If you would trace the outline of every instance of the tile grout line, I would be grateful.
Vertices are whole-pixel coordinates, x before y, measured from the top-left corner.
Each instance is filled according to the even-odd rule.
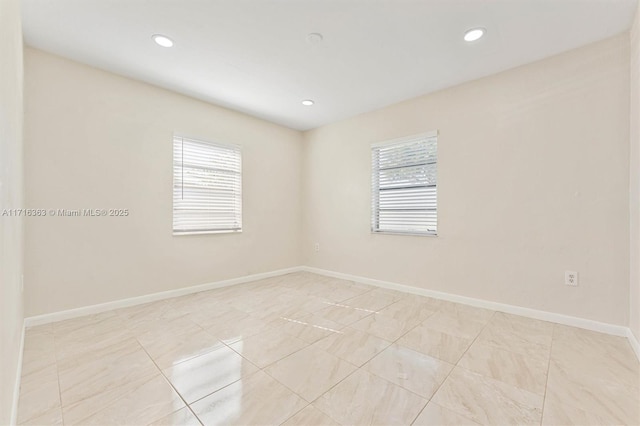
[[[163,371],[159,366],[140,341],[137,334],[130,328],[129,323],[130,319],[124,318],[118,313],[115,314],[124,322],[127,329],[131,334],[131,337],[135,340],[138,345],[145,353],[149,359],[154,365],[160,374],[183,402],[186,406],[179,409],[169,413],[169,415],[175,413],[183,408],[187,407],[201,425],[203,424],[200,419],[193,411],[190,406],[166,376]],[[200,325],[188,318],[193,324],[202,329]],[[193,358],[186,359],[180,362],[186,362],[196,357],[191,357]],[[181,318],[187,316],[188,314],[183,315],[179,317]],[[157,318],[154,318],[153,321],[157,320]],[[170,301],[165,303],[170,304]],[[171,310],[173,308],[170,306]],[[210,351],[205,353],[212,352]]]
[[[551,360],[551,356],[556,329],[555,323],[552,327],[551,340],[549,351],[549,357],[547,365],[547,372],[546,376],[544,393],[543,397],[543,401],[541,409],[540,425],[541,425],[544,417],[544,413],[547,397],[546,398],[548,385],[548,384]]]
[[[60,414],[63,426],[65,424],[63,407],[62,402],[62,394],[61,390],[60,377],[58,361],[57,350],[57,342],[55,334],[54,324],[52,323],[51,328],[52,337],[54,345],[54,356],[56,367],[56,374],[58,382],[58,387],[60,407]]]
[[[164,373],[162,369],[158,366],[156,362],[140,342],[137,335],[133,336],[138,344],[154,364],[161,374],[184,403],[185,405],[198,421],[200,424],[204,424],[192,409],[191,405],[219,391],[228,387],[241,380],[242,380],[242,377],[222,387],[195,400],[189,404],[175,387],[169,378]],[[238,353],[225,342],[219,339],[201,325],[190,318],[186,319],[191,322],[207,334],[211,336],[224,346],[240,356],[246,361],[260,370],[260,367],[259,367]],[[181,361],[174,365],[178,365],[192,360],[200,356],[206,355],[219,349],[212,349],[208,351]],[[188,317],[189,313],[180,316],[183,317]],[[169,307],[173,310],[173,305]]]
[[[412,425],[424,411],[431,402],[434,396],[441,390],[443,385],[450,377],[453,370],[460,368],[488,378],[491,378],[502,383],[508,383],[483,374],[477,373],[459,365],[473,346],[478,340],[480,336],[489,325],[494,318],[497,312],[494,311],[468,346],[460,356],[456,362],[432,394],[430,398],[425,398],[406,388],[366,370],[365,367],[369,362],[394,345],[406,335],[422,325],[438,312],[441,312],[446,307],[442,306],[432,312],[423,320],[406,331],[393,341],[386,339],[390,344],[367,360],[360,366],[356,365],[354,370],[323,393],[312,401],[309,402],[296,392],[290,389],[291,392],[296,395],[307,404],[284,420],[284,423],[293,417],[309,406],[313,407],[313,404],[319,400],[322,396],[331,391],[354,374],[358,373],[358,369],[375,376],[386,382],[403,389],[422,398],[427,399],[427,403],[422,408],[411,422]],[[131,336],[152,362],[160,374],[176,393],[185,405],[198,421],[200,420],[191,407],[177,390],[173,384],[154,360],[146,349],[140,342],[136,334],[132,332],[127,320],[120,315],[116,314],[120,318],[125,320],[127,329],[131,332]],[[548,321],[553,324],[551,336],[551,343],[549,347],[546,378],[542,404],[540,422],[541,424],[545,412],[550,371],[550,366],[552,359],[552,349],[556,333],[558,324]],[[60,413],[64,425],[64,418],[62,408],[60,372],[60,367],[57,353],[58,341],[63,335],[56,339],[56,334],[54,330],[53,323],[51,327],[56,367],[56,371],[58,390],[58,396]],[[314,345],[325,338],[329,337],[329,335],[310,343],[304,340],[300,339],[307,344],[303,347],[261,368],[256,366],[258,370],[263,372],[285,388],[289,389],[286,385],[265,371],[269,367],[282,360]],[[238,352],[231,348],[229,344],[221,340],[206,328],[190,319],[191,322],[223,345],[219,349],[223,347],[230,349],[248,363],[254,365],[251,361]],[[399,299],[386,305],[378,310],[373,310],[364,317],[352,322],[348,325],[343,326],[343,328],[348,328],[353,326],[353,324],[380,313],[380,311],[396,303],[406,299],[404,296]],[[335,303],[348,305],[348,301],[353,299],[370,293],[376,289],[376,286],[366,285],[372,288],[352,297]],[[200,398],[192,403],[199,401],[250,376],[246,375],[241,377],[237,380]],[[217,349],[210,349],[200,354],[182,360],[177,365],[211,353]],[[348,361],[334,355],[321,348],[320,349],[348,364],[354,365]],[[358,330],[370,336],[378,337],[366,331]],[[468,417],[459,413],[455,410],[450,410],[467,419]],[[285,287],[283,287],[285,291],[290,290],[294,291],[297,289]],[[313,312],[308,311],[308,315],[317,315],[317,311]],[[318,409],[318,410],[334,420],[331,416],[323,411]],[[288,337],[297,338],[296,336],[286,333]],[[307,295],[307,297],[320,297],[313,295]],[[285,300],[283,303],[294,302]],[[182,408],[172,412],[173,413],[180,411]],[[102,411],[100,408],[96,413]],[[279,329],[274,326],[274,330]],[[501,348],[503,351],[508,349]],[[248,316],[252,314],[247,312]],[[260,331],[256,336],[262,333]],[[517,388],[519,386],[511,385]],[[438,359],[436,356],[432,358]]]
[[[316,348],[334,357],[355,367],[355,370],[350,373],[328,389],[312,401],[311,402],[307,401],[304,397],[294,390],[290,388],[285,384],[281,382],[266,371],[267,368],[297,353],[314,345],[320,341],[331,336],[326,336],[319,339],[312,343],[304,342],[308,344],[306,346],[287,355],[261,368],[257,366],[261,371],[298,397],[308,404],[285,419],[281,424],[285,423],[290,419],[309,406],[312,406],[313,403],[340,383],[356,372],[361,368],[344,359],[332,354],[321,348]],[[355,296],[343,300],[335,301],[329,301],[336,304],[340,304],[359,296],[366,294],[376,289],[374,287]],[[375,312],[372,312],[364,317],[353,322],[348,325],[340,324],[343,325],[343,329],[349,327],[354,323],[370,316]],[[321,412],[337,423],[341,424],[328,414],[318,409]],[[253,363],[232,348],[230,347],[235,352],[244,359],[254,365]],[[310,315],[314,315],[322,309],[309,313]],[[298,339],[296,336],[287,335],[290,337]]]
[[[342,379],[337,382],[332,386],[313,400],[310,404],[311,405],[340,384],[341,383],[354,374],[359,371],[361,367],[359,367],[355,365],[336,356],[336,358],[337,358],[352,365],[356,368]],[[343,424],[336,420],[328,413],[318,408],[317,409],[326,415],[334,421],[339,424]]]
[[[360,368],[362,368],[372,360],[377,357],[383,352],[390,348],[391,346],[396,345],[403,347],[420,354],[434,359],[438,361],[453,365],[453,364],[430,355],[421,352],[406,346],[396,343],[401,339],[407,334],[414,330],[415,328],[419,327],[432,316],[439,312],[441,308],[436,309],[438,310],[432,312],[429,316],[422,321],[417,324],[416,326],[412,327],[395,340],[391,341],[391,344],[370,359],[365,362]],[[427,405],[431,398],[427,398],[399,384],[392,382],[385,378],[380,376],[374,372],[369,372],[367,369],[366,371],[375,376],[401,388],[422,398],[427,400]],[[426,404],[420,411],[417,416],[426,408]],[[414,419],[412,422],[416,420]],[[385,340],[385,339],[379,338]]]
[[[311,406],[311,403],[307,403],[307,405],[306,405],[299,410],[295,412],[291,415],[287,417],[284,421],[278,423],[279,426],[281,426],[288,421],[307,408]],[[307,401],[303,399],[303,401],[307,402]],[[296,395],[298,395],[294,393],[296,392],[293,393]]]
[[[153,358],[139,340],[137,334],[132,330],[128,324],[129,320],[128,318],[123,318],[119,313],[115,312],[115,315],[120,319],[125,322],[125,326],[130,333],[131,333],[131,337],[135,340],[139,347],[139,348],[143,350],[147,356],[153,363],[157,370],[160,374],[165,379],[178,395],[184,403],[186,407],[189,407],[189,409],[196,418],[200,421],[199,417],[194,413],[191,407],[173,385]],[[219,341],[223,345],[236,353],[252,365],[255,365],[255,364],[233,349],[230,345],[225,342],[220,340],[201,325],[188,318],[194,325],[211,336]],[[317,343],[317,342],[309,343],[304,347],[291,353],[284,357],[269,364],[262,368],[256,365],[256,368],[259,370],[264,372],[275,380],[278,379],[274,378],[265,371],[264,370],[270,366],[281,360]],[[56,371],[58,378],[58,383],[60,406],[62,412],[61,394],[59,376],[57,354],[56,356]],[[342,303],[349,300],[366,294],[376,289],[374,287],[357,295],[350,298],[335,302],[336,303]],[[193,402],[194,403],[211,395],[216,392],[225,388],[235,383],[242,379],[239,379],[223,387],[200,398]],[[184,360],[180,362],[180,363],[189,361],[200,356],[214,351],[215,349],[206,352]],[[54,349],[56,342],[55,337],[55,333],[53,330],[54,327],[52,323],[52,335],[54,339]],[[304,401],[307,402],[302,396],[291,390],[295,394],[299,397]],[[368,314],[365,318],[370,316],[375,313],[375,311]],[[357,368],[354,372],[362,368],[355,365],[353,366]],[[360,320],[360,319],[348,325],[344,326],[345,328]],[[350,364],[352,363],[337,357],[339,359]],[[396,302],[392,302],[384,306],[386,307]],[[312,405],[311,401],[306,405]],[[286,387],[287,386],[278,381],[282,385]],[[188,317],[188,314],[183,315]],[[323,339],[318,339],[318,341],[321,340]],[[314,314],[313,312],[309,314]],[[295,337],[294,335],[290,337]],[[97,412],[102,410],[98,410]],[[349,376],[353,373],[352,372]],[[392,342],[389,343],[392,344]]]
[[[336,358],[340,361],[345,362],[355,367],[355,369],[350,373],[330,387],[324,392],[314,399],[313,401],[309,402],[303,397],[283,383],[282,383],[276,378],[270,375],[268,372],[264,371],[264,372],[286,388],[290,390],[304,401],[309,403],[307,405],[297,412],[293,414],[285,420],[282,424],[289,420],[308,406],[312,406],[335,422],[342,425],[343,424],[336,420],[329,414],[320,409],[313,406],[313,403],[319,399],[324,395],[329,392],[345,380],[363,368],[358,366],[331,353],[321,348],[316,348]],[[366,316],[353,322],[348,325],[344,325],[343,329],[349,327],[356,322],[368,317],[375,313],[374,311]],[[316,344],[320,341],[332,336],[330,335],[317,340],[317,341],[308,345],[307,348],[312,346]],[[359,295],[364,295],[371,291],[375,290],[375,288],[366,291]],[[272,365],[281,360],[293,355],[293,353],[271,364]],[[378,355],[376,354],[370,359],[366,361],[363,365],[365,364]],[[341,301],[335,303],[342,303],[349,300],[354,297]],[[389,306],[396,302],[393,302],[386,306]],[[295,354],[303,349],[299,349],[301,350],[294,352]]]
[[[428,405],[433,397],[435,395],[457,365],[458,364],[452,364],[447,361],[441,359],[427,354],[422,354],[431,357],[439,361],[445,362],[454,366],[433,393],[430,398],[427,399],[427,403],[425,405],[418,413],[415,418],[411,421],[411,425],[413,424]],[[430,314],[423,320],[396,339],[392,344],[398,344],[397,342],[409,333],[419,327],[423,325],[428,320],[437,313],[442,311],[444,308],[441,303],[438,304],[442,306],[440,306]],[[423,353],[411,348],[407,347],[407,348],[416,352]],[[437,299],[430,298],[430,299],[437,300]],[[420,296],[423,297],[429,297],[427,296]],[[472,342],[469,347],[474,343]],[[483,326],[483,330],[486,325]],[[462,358],[464,354],[460,357]]]
[[[250,360],[234,349],[228,344],[222,340],[218,339],[221,343],[231,350],[243,359],[243,360],[256,367],[259,371],[264,373],[297,396],[305,402],[307,402],[307,405],[286,419],[285,418],[285,422],[290,418],[294,416],[308,406],[312,404],[309,402],[296,392],[280,381],[265,371],[266,368],[288,357],[305,349],[314,343],[308,344],[303,348],[297,350],[269,364],[264,367],[259,366],[250,361]],[[238,382],[244,378],[240,377],[239,379],[232,382],[202,397],[195,400],[190,404],[193,404],[206,398],[221,390],[226,388]],[[249,374],[245,377],[253,376],[257,371],[256,372]],[[258,333],[250,337],[256,336],[261,333]],[[288,336],[290,337],[297,338],[294,336]],[[188,403],[187,406],[191,407]],[[217,339],[214,335],[213,337]],[[234,342],[232,343],[238,343]]]
[[[403,347],[407,347],[396,343],[406,335],[415,329],[421,326],[430,318],[438,312],[439,312],[444,308],[440,306],[423,320],[408,330],[392,342],[391,345],[399,345]],[[429,398],[426,398],[400,385],[396,385],[405,390],[415,394],[422,398],[427,400],[427,402],[420,410],[415,417],[410,423],[411,426],[424,410],[427,406],[439,388],[453,370],[453,367],[451,370],[443,380],[442,382]],[[423,354],[439,361],[446,362],[446,361],[440,359],[427,354]],[[396,384],[384,378],[379,376],[372,372],[370,373],[374,375],[393,384]],[[379,355],[378,354],[366,362],[363,366]],[[422,354],[421,352],[408,347],[406,348]],[[389,348],[390,346],[381,351],[380,353]],[[404,300],[404,297],[398,300],[399,301]]]
[[[234,352],[239,356],[245,361],[254,366],[260,371],[266,373],[270,378],[271,376],[263,370],[279,360],[278,360],[262,368],[251,361],[240,353],[235,350],[231,345],[238,342],[234,342],[229,344],[223,340],[221,340],[199,324],[194,322],[197,325],[201,328],[208,334],[216,339],[227,348]],[[238,379],[218,389],[199,398],[190,403],[188,405],[184,399],[185,403],[190,409],[191,412],[195,414],[191,408],[191,405],[216,393],[234,384],[243,379],[243,376]],[[218,349],[215,349],[188,359],[182,361],[176,365],[192,360],[200,356],[208,354]],[[305,348],[302,348],[284,357],[283,359],[294,353],[298,352]],[[258,372],[255,372],[244,376],[247,377],[251,376]],[[259,333],[256,334],[249,337],[257,336]],[[299,394],[298,396],[306,402]],[[183,398],[182,397],[179,392],[175,391]],[[278,381],[281,385],[286,386]],[[163,375],[164,377],[164,373],[160,370]],[[199,421],[199,417],[196,416]],[[278,380],[274,378],[274,380]],[[296,395],[298,394],[294,392]],[[249,313],[246,314],[250,315]]]
[[[387,349],[403,336],[422,324],[422,322],[413,327],[397,339],[395,341],[391,341],[389,345],[384,349],[363,363],[362,366],[358,366],[350,362],[330,353],[322,348],[317,348],[337,358],[341,361],[345,362],[357,368],[353,371],[330,387],[324,392],[307,405],[313,405],[313,403],[332,390],[336,387],[341,383],[346,380],[354,374],[361,370],[366,373],[372,374],[374,376],[392,385],[397,386],[402,389],[407,391],[421,398],[426,399],[412,391],[407,389],[373,373],[363,370],[363,367],[374,358]],[[378,312],[372,312],[372,313],[360,319],[355,321],[349,325],[343,326],[346,328],[353,324]],[[320,409],[316,408],[317,409],[337,423],[342,424],[336,420],[329,414]],[[380,309],[381,310],[403,299],[404,295],[402,298],[395,301],[387,305]],[[332,336],[326,336],[310,345],[316,344],[319,341]],[[306,401],[303,397],[297,394],[294,390],[291,391]],[[371,336],[376,337],[364,331],[360,331]],[[432,313],[429,317],[439,311],[439,309]],[[287,386],[283,384],[275,378],[273,379],[277,381],[286,387]],[[294,416],[295,414],[288,418],[285,422]],[[388,340],[379,338],[382,340],[389,342]],[[420,413],[425,408],[423,407]],[[376,290],[374,289],[368,291]],[[425,320],[429,318],[425,318],[424,322]],[[429,402],[427,399],[427,404]],[[366,294],[366,292],[362,294]],[[411,422],[415,421],[415,419]]]
[[[189,318],[189,320],[202,329],[206,333],[210,335],[217,340],[227,348],[234,352],[239,356],[245,361],[256,367],[258,370],[263,372],[268,375],[267,373],[262,370],[280,360],[275,361],[272,363],[262,368],[257,365],[231,347],[231,345],[238,342],[234,342],[229,344],[223,340],[221,340],[206,328],[199,324]],[[239,379],[232,382],[218,389],[199,398],[195,400],[190,404],[186,403],[186,402],[180,393],[176,390],[178,394],[185,403],[186,405],[194,415],[200,421],[199,417],[192,411],[191,405],[208,397],[219,391],[224,389],[240,381],[243,377],[240,377]],[[200,356],[208,354],[216,350],[216,348],[207,352],[190,358],[182,361],[176,365],[180,364],[180,363],[189,361],[194,359]],[[244,377],[253,376],[256,373],[252,373]],[[302,348],[292,353],[292,354],[298,352],[305,348]],[[251,313],[244,311],[247,315],[251,316]],[[160,370],[162,375],[166,378],[163,371]],[[167,379],[173,388],[173,385],[167,377]],[[262,332],[255,334],[250,337],[256,336]],[[302,400],[306,402],[302,397],[298,395]],[[290,354],[281,359],[286,358]],[[185,314],[186,317],[189,314]],[[286,387],[283,383],[282,385]],[[275,328],[272,329],[275,330]]]
[[[160,374],[183,402],[185,405],[194,416],[201,425],[203,424],[199,417],[193,411],[190,406],[183,397],[178,391],[173,384],[166,376],[162,370],[144,347],[138,340],[137,336],[133,336],[138,344],[158,370]],[[172,414],[185,407],[181,407],[180,409],[174,411],[169,414]],[[182,362],[188,361],[187,359]],[[161,419],[156,419],[155,421]]]
[[[410,425],[414,423],[427,406],[432,400],[435,395],[439,392],[443,385],[448,379],[452,373],[460,365],[458,365],[465,355],[477,340],[480,335],[489,324],[495,315],[497,311],[493,311],[492,315],[491,315],[467,348],[461,355],[450,371],[429,399],[427,403],[420,412],[413,420]],[[467,418],[467,416],[462,414],[455,410],[449,409],[451,408],[443,407],[450,410],[463,417],[463,418]],[[476,422],[472,419],[468,419],[470,420]]]
[[[62,392],[61,391],[59,369],[59,361],[57,355],[57,349],[55,356],[56,360],[56,367],[58,376],[59,394],[60,394],[61,410],[64,413],[63,408],[61,397]],[[94,395],[89,395],[82,398],[72,403],[71,405],[77,404],[90,398],[97,394],[92,394]],[[80,356],[90,354],[93,350],[88,350],[83,352],[81,351],[73,356]],[[105,347],[103,350],[123,342],[114,341],[113,343]],[[93,412],[86,417],[87,418],[97,413],[107,407],[104,407],[94,412]],[[54,333],[54,342],[56,342],[55,337],[55,330]],[[66,319],[62,321],[57,321],[60,322],[67,321]],[[64,422],[64,414],[63,415],[63,424]],[[69,357],[72,355],[68,355]]]
[[[306,346],[297,350],[262,367],[257,366],[260,370],[264,370],[282,360],[318,343],[318,342],[332,336],[326,336],[312,343],[309,343],[295,336],[292,336],[285,333],[289,337],[302,341],[307,344]],[[340,331],[344,330],[346,328],[350,328],[352,324],[370,316],[376,312],[371,312],[364,317],[352,322],[347,325],[340,323],[343,327]],[[361,368],[359,366],[355,365],[350,362],[330,353],[325,350],[328,354],[333,356],[341,360],[353,365],[357,368]],[[232,350],[245,359],[250,362],[249,360],[229,346]],[[265,370],[265,373],[280,383],[284,386],[288,388],[287,386],[283,384],[274,377],[270,376]],[[373,289],[362,293],[361,295],[373,290]],[[296,395],[300,396],[305,402],[306,400],[296,393]],[[351,298],[343,300],[346,301],[351,299]],[[338,301],[337,303],[343,303]],[[313,312],[311,315],[315,315]],[[275,327],[273,330],[277,330]],[[259,333],[254,336],[256,336],[261,333]],[[319,348],[317,348],[323,350],[325,349]],[[368,335],[369,333],[364,332]],[[376,335],[372,337],[377,337]],[[368,359],[365,363],[369,361]],[[359,295],[354,297],[361,296]],[[292,390],[294,393],[296,392]]]
[[[140,342],[137,335],[133,331],[128,325],[125,325],[129,332],[131,332],[131,337],[133,337],[138,345],[140,349],[142,349],[150,360],[151,360],[156,368],[165,379],[176,392],[190,410],[194,415],[199,421],[199,419],[195,414],[188,403],[186,401],[173,385],[169,379],[166,376],[162,370],[144,347]],[[60,404],[60,410],[62,411],[61,393],[59,375],[58,358],[56,354],[55,348],[56,346],[55,333],[53,330],[54,326],[51,324],[52,330],[52,337],[54,340],[54,351],[56,366],[57,381],[58,389],[58,393],[59,391],[58,397]],[[256,365],[249,360],[237,352],[232,348],[225,342],[220,340],[215,336],[198,323],[191,321],[194,325],[202,330],[216,339],[226,347],[230,349],[252,365]],[[198,400],[202,399],[232,384],[237,382],[236,380],[228,385],[211,393],[206,395]],[[123,318],[120,314],[116,312],[116,316],[127,323],[129,319]],[[182,362],[186,362],[199,356],[205,354],[201,354],[181,361]],[[264,371],[270,364],[262,368],[256,366],[260,371]],[[372,290],[368,290],[360,294],[365,294]],[[305,347],[311,346],[311,344],[307,344]],[[301,349],[293,353],[297,352],[305,348],[301,348]],[[208,353],[213,351],[213,350],[205,352]],[[303,401],[305,399],[300,396]],[[356,295],[352,297],[357,297]],[[286,356],[293,355],[292,354]]]
[[[127,321],[123,320],[120,315],[116,312],[116,316],[125,323],[125,327],[129,333],[131,333],[130,337],[126,337],[123,341],[124,341],[130,338],[134,340],[139,347],[139,348],[143,350],[147,356],[153,363],[156,368],[162,373],[158,366],[135,336],[127,324],[126,325]],[[85,420],[90,417],[102,411],[123,398],[123,396],[120,396],[111,403],[106,405],[98,410],[93,412],[82,419]],[[100,393],[100,392],[87,396],[75,402],[74,404],[84,401]],[[110,345],[106,348],[119,344],[123,342],[114,341],[115,342]],[[81,354],[87,354],[92,351],[87,351]],[[141,381],[148,377],[137,379]],[[150,374],[148,378],[152,377]]]
[[[563,405],[582,411],[588,414],[600,417],[599,414],[597,414],[591,411],[587,408],[584,408],[572,402],[564,402],[563,400]],[[565,326],[562,324],[554,324],[554,334],[555,332],[555,326]],[[550,351],[550,355],[549,364],[554,359],[551,355]],[[618,421],[612,423],[621,423],[622,425],[622,422]],[[545,390],[545,402],[546,400],[546,388]],[[614,336],[617,337],[623,337],[621,336]],[[598,333],[597,330],[596,333]]]
[[[422,408],[416,417],[421,413],[428,404],[430,400],[419,395],[414,392],[388,380],[373,373],[363,369],[364,366],[374,358],[394,344],[403,337],[410,332],[421,325],[434,314],[440,311],[443,308],[441,307],[434,311],[426,318],[418,324],[408,330],[395,340],[390,342],[390,344],[381,351],[373,356],[360,366],[355,365],[348,361],[336,356],[337,358],[350,364],[355,366],[357,368],[334,385],[332,386],[319,396],[310,403],[311,404],[316,401],[341,383],[348,378],[360,370],[366,373],[372,374],[374,376],[392,385],[396,386],[421,398],[427,400],[427,404]],[[404,299],[406,297],[404,296],[399,299],[391,303],[380,309],[381,310],[398,302]],[[370,316],[373,314],[380,312],[372,312],[372,313],[363,318],[352,323],[352,324]],[[333,420],[340,423],[337,421],[327,413],[321,410],[320,411],[322,412]],[[376,337],[365,331],[360,331],[369,335]],[[385,340],[389,342],[388,340],[380,338],[381,340]],[[415,417],[411,423],[415,422]],[[348,324],[345,328],[350,327]]]
[[[53,326],[51,329],[51,336],[53,341],[53,345],[54,363],[56,370],[56,382],[58,390],[58,398],[59,406],[53,408],[60,408],[60,417],[64,424],[62,409],[61,393],[58,364],[57,360],[56,349],[55,336],[53,332]],[[18,422],[20,410],[19,402],[20,396],[22,393],[22,383],[19,390],[18,399],[18,409],[16,412],[16,424],[20,424],[25,423],[37,417],[42,415],[42,413],[38,414],[33,414],[33,416],[23,420],[23,422],[21,423]],[[21,383],[24,376],[21,370]],[[25,341],[26,337],[28,330],[25,330]],[[26,375],[29,376],[36,373],[36,372]],[[23,363],[24,365],[24,358]]]
[[[456,366],[464,370],[482,377],[497,381],[504,384],[517,388],[541,397],[543,398],[543,405],[541,411],[540,422],[542,422],[542,416],[543,412],[544,402],[546,398],[546,382],[545,385],[545,391],[543,395],[533,391],[522,388],[518,386],[490,376],[480,373],[474,371],[464,367],[456,365]],[[520,355],[524,355],[517,352],[512,352],[511,350],[487,344],[489,346],[497,350],[501,350],[507,352],[511,354]],[[551,347],[553,339],[553,335],[555,330],[555,323],[550,323],[553,325],[552,330],[552,334],[551,336],[552,340],[549,347],[548,366],[551,361]],[[549,367],[547,368],[546,378],[548,382]],[[476,338],[465,352],[466,353],[471,347],[475,342]],[[464,356],[463,354],[458,362],[460,362]],[[483,329],[483,331],[486,326],[490,324],[487,323]],[[494,314],[495,315],[498,311],[495,311]]]

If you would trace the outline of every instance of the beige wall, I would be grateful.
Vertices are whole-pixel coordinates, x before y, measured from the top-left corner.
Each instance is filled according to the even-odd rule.
[[[25,309],[28,316],[52,312],[299,265],[301,133],[291,130],[142,83],[127,79],[27,47],[25,54],[25,194],[27,206],[33,208],[128,208],[132,212],[128,218],[47,217],[27,220],[25,234]],[[174,131],[207,139],[239,144],[243,151],[243,233],[172,237],[172,135]]]
[[[623,325],[628,324],[629,270],[629,52],[627,33],[568,53],[306,132],[303,162],[303,214],[305,263],[311,266],[467,296]],[[429,237],[370,234],[370,143],[438,129],[439,133],[439,237]],[[564,270],[579,271],[580,287],[564,286]],[[314,242],[320,243],[320,252],[313,251]]]
[[[630,321],[630,327],[636,338],[640,341],[640,5],[636,12],[633,28],[630,34],[630,121],[630,230]]]
[[[22,138],[23,114],[23,78],[22,37],[19,0],[1,0],[0,5],[0,210],[21,208],[23,199],[22,170],[23,145]],[[14,386],[18,367],[20,343],[23,320],[23,301],[21,287],[23,266],[22,257],[22,219],[2,215],[0,227],[0,425],[9,424],[12,412]]]
[[[26,220],[26,314],[35,315],[303,264],[436,290],[624,325],[629,322],[629,224],[635,226],[629,215],[629,130],[629,40],[625,34],[562,55],[306,132],[300,133],[28,48],[26,52],[26,205],[35,208],[129,208],[133,214],[127,218],[42,218]],[[171,236],[171,135],[173,131],[244,145],[244,231],[241,235]],[[439,129],[439,237],[376,235],[370,234],[370,143]],[[581,276],[579,288],[563,286],[564,270],[577,270]],[[322,244],[319,253],[312,250],[315,242]]]

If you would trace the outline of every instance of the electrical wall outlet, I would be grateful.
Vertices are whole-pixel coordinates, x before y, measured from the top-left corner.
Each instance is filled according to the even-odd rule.
[[[578,273],[575,271],[565,271],[565,285],[570,286],[578,286]]]
[[[315,243],[314,246],[314,248],[315,252],[319,252],[320,250],[320,245],[319,243]]]

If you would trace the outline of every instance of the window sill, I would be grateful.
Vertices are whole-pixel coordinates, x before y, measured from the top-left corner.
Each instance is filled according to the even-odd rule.
[[[396,231],[398,232],[390,231],[372,231],[370,232],[374,235],[378,234],[385,235],[392,235],[407,236],[428,237],[436,237],[439,235],[436,233],[424,233],[408,232],[404,232]]]
[[[216,231],[195,231],[177,232],[173,232],[173,236],[182,236],[195,235],[216,234],[225,234],[242,233],[242,230],[218,230]]]

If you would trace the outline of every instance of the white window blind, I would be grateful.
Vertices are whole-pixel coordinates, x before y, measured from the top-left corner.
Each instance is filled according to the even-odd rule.
[[[237,232],[242,230],[242,197],[241,154],[240,147],[233,145],[225,145],[187,138],[175,135],[173,141],[173,234],[217,232]]]
[[[414,136],[372,145],[372,232],[380,232],[437,235],[437,132]]]

